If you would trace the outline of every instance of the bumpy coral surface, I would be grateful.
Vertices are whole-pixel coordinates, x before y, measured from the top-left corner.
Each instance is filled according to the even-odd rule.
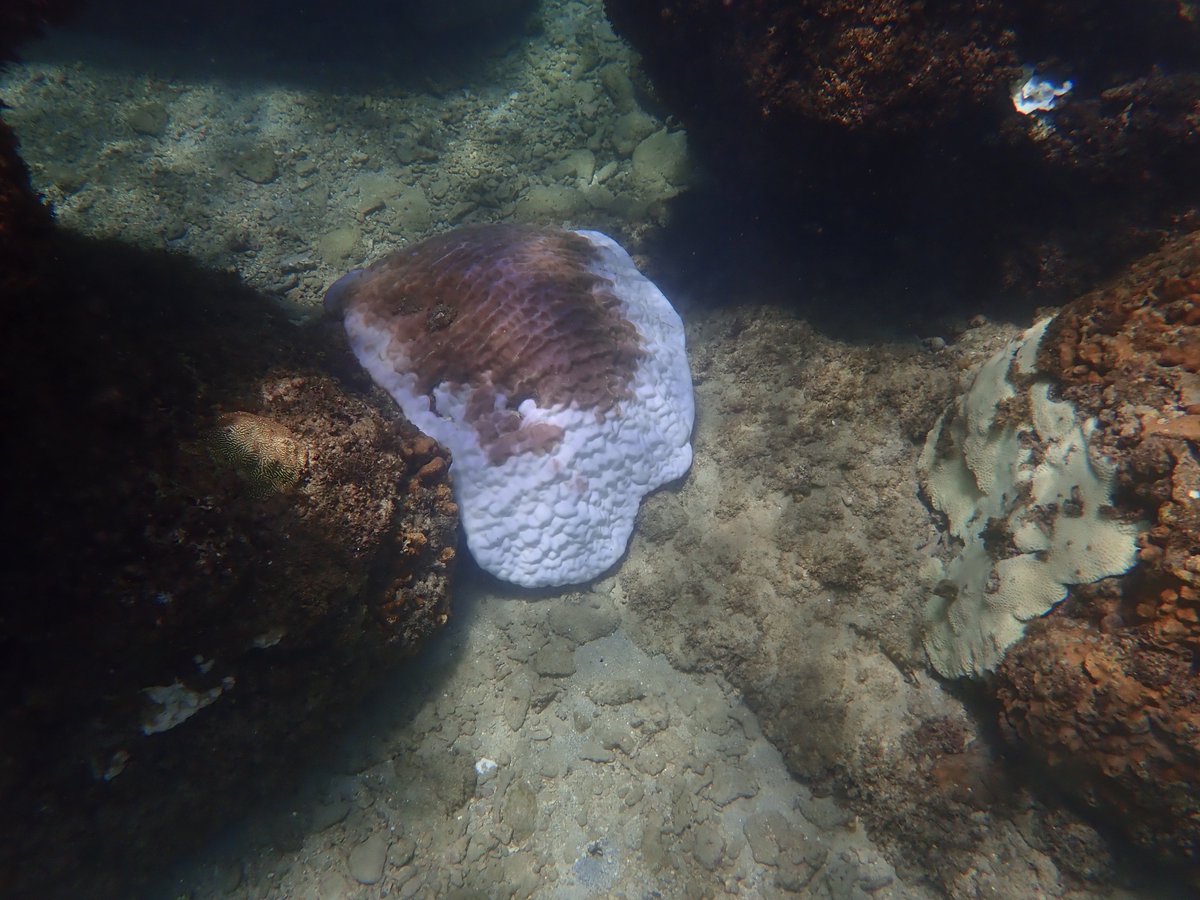
[[[483,569],[526,587],[589,581],[613,565],[624,551],[643,495],[682,475],[690,465],[694,404],[681,320],[662,293],[639,272],[626,252],[604,234],[496,225],[461,228],[429,239],[341,278],[327,293],[326,306],[343,316],[350,346],[368,372],[397,402],[414,424],[452,450],[454,482],[469,547]]]
[[[447,620],[458,525],[444,450],[406,423],[325,332],[297,330],[232,278],[213,276],[177,259],[57,236],[57,274],[3,307],[4,419],[12,439],[3,477],[9,557],[0,622],[0,676],[11,689],[0,698],[0,791],[5,797],[0,892],[36,897],[47,882],[59,893],[129,896],[139,892],[116,882],[121,873],[145,875],[234,813],[240,803],[286,780],[289,760],[327,734],[381,670],[412,653]],[[54,854],[61,841],[73,847],[69,860]]]
[[[768,222],[781,218],[810,240],[858,238],[857,260],[872,252],[909,267],[927,265],[926,278],[953,275],[1028,288],[1080,290],[1105,266],[1151,248],[1152,230],[1194,210],[1198,200],[1196,106],[1200,93],[1200,30],[1187,5],[1165,0],[1129,5],[1086,0],[917,4],[895,0],[714,3],[707,0],[605,0],[613,25],[639,49],[655,86],[686,125],[694,147],[720,175],[726,208],[751,193],[749,212]],[[1034,73],[1073,87],[1050,111],[1024,115],[1013,104],[1013,93]]]
[[[517,410],[529,398],[544,407],[576,403],[602,417],[618,402],[629,399],[634,370],[644,353],[642,337],[624,314],[612,284],[591,268],[600,254],[587,239],[571,232],[539,231],[509,225],[462,228],[429,239],[342,278],[327,295],[326,305],[362,321],[361,330],[386,331],[388,360],[395,369],[412,373],[414,393],[431,396],[438,385],[470,389],[465,419],[493,463],[499,464],[524,448],[560,441],[562,429],[540,429],[523,421]]]
[[[981,367],[971,388],[947,411],[929,436],[919,464],[923,489],[933,507],[945,516],[956,548],[927,606],[926,650],[933,666],[944,676],[981,675],[995,667],[1008,647],[1023,634],[1026,623],[1046,613],[1066,596],[1068,585],[1087,583],[1126,572],[1135,565],[1140,521],[1122,521],[1113,514],[1114,466],[1093,449],[1094,422],[1068,401],[1051,398],[1053,383],[1034,367],[1049,319],[1031,328]]]
[[[1050,325],[1037,364],[1056,379],[1062,396],[1099,421],[1095,444],[1117,467],[1117,506],[1151,525],[1140,536],[1139,566],[1125,577],[1074,588],[1070,597],[1011,648],[998,672],[997,695],[1002,706],[1001,724],[1008,735],[1051,769],[1057,778],[1138,843],[1200,875],[1200,683],[1196,678],[1200,656],[1200,348],[1200,235],[1192,235],[1134,266],[1125,277],[1069,305]]]

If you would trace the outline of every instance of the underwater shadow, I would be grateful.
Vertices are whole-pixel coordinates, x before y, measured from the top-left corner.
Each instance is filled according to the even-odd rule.
[[[0,406],[11,432],[3,478],[8,558],[3,572],[6,600],[0,612],[0,679],[10,686],[0,710],[5,749],[0,765],[0,892],[9,897],[136,896],[154,874],[262,801],[291,791],[351,723],[360,699],[397,669],[440,624],[436,593],[394,632],[385,620],[398,573],[385,558],[391,520],[381,523],[374,557],[345,542],[356,511],[328,518],[312,498],[334,495],[318,485],[302,492],[286,484],[288,455],[311,436],[285,431],[282,407],[262,404],[264,390],[293,394],[283,407],[332,409],[330,423],[379,433],[384,454],[402,438],[395,418],[360,419],[374,389],[361,371],[337,372],[347,352],[320,327],[298,328],[269,298],[186,257],[55,231],[40,278],[0,306],[4,391]],[[234,455],[223,443],[219,414],[233,409],[255,427]],[[344,478],[371,497],[370,470],[382,457],[367,452],[361,471],[345,456]],[[312,445],[329,462],[341,437],[322,444]],[[443,547],[446,536],[430,530],[430,547]],[[402,506],[423,502],[411,488]],[[321,478],[341,477],[327,465]]]
[[[395,779],[394,791],[404,799],[405,829],[409,834],[420,829],[421,816],[446,814],[443,809],[422,810],[422,803],[452,802],[464,789],[462,771],[474,776],[473,761],[452,750],[441,756],[431,755],[412,741],[413,728],[422,709],[435,705],[463,656],[473,603],[456,610],[448,626],[430,639],[421,654],[379,674],[376,680],[359,695],[348,698],[343,711],[327,724],[317,742],[279,761],[287,775],[272,790],[259,792],[230,808],[226,817],[209,835],[164,862],[137,894],[143,900],[173,900],[213,881],[213,872],[238,872],[244,878],[244,863],[259,854],[298,852],[310,837],[330,828],[358,802],[352,790],[366,772],[384,765]]]
[[[122,0],[112,3],[92,3],[61,28],[51,29],[47,38],[26,48],[26,56],[39,61],[67,65],[83,60],[111,71],[182,81],[219,81],[323,91],[376,90],[383,86],[395,89],[450,90],[478,81],[490,61],[542,27],[530,8],[481,25],[428,32],[420,29],[402,5],[368,0],[303,4],[279,0],[248,3],[235,0],[189,0],[167,4],[150,0]]]
[[[669,296],[688,296],[699,309],[746,304],[772,304],[794,311],[828,336],[853,343],[908,340],[939,333],[949,321],[964,321],[980,313],[995,320],[1027,323],[1045,299],[1013,295],[981,278],[973,260],[947,253],[900,223],[882,221],[836,228],[776,199],[738,193],[704,182],[670,200],[666,226],[649,235],[643,252],[655,261],[654,278]]]

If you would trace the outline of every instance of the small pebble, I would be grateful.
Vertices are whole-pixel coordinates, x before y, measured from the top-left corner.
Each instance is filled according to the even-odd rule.
[[[382,877],[389,845],[388,837],[382,833],[376,833],[355,847],[348,860],[348,866],[351,876],[361,884],[376,884]]]

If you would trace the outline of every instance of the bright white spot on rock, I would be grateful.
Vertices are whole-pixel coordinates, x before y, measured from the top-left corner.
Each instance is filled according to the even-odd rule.
[[[253,646],[258,649],[265,649],[275,646],[280,643],[285,633],[283,629],[278,627],[274,627],[256,637],[253,642]]]
[[[1059,83],[1034,74],[1013,92],[1012,99],[1014,106],[1020,114],[1029,115],[1038,112],[1047,112],[1055,109],[1061,99],[1073,89],[1073,82],[1069,80]]]
[[[142,693],[152,706],[154,714],[142,722],[142,734],[149,735],[169,730],[190,718],[202,709],[216,701],[222,693],[234,687],[236,682],[232,675],[224,678],[221,685],[202,692],[196,692],[189,689],[177,680],[170,685],[153,686],[142,689]]]
[[[117,751],[113,756],[107,768],[102,776],[104,781],[111,781],[123,772],[130,758],[128,751],[122,749]]]

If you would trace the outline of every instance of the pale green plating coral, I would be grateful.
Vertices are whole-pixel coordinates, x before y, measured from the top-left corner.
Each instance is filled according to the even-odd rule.
[[[932,507],[945,515],[948,532],[961,547],[943,570],[926,607],[925,649],[934,668],[945,677],[982,674],[997,667],[1006,649],[1022,636],[1026,622],[1048,612],[1066,596],[1068,585],[1091,582],[1128,571],[1135,563],[1138,524],[1119,521],[1110,514],[1114,467],[1087,447],[1095,419],[1081,421],[1072,403],[1052,400],[1050,381],[1036,376],[1036,350],[1049,320],[1043,320],[983,365],[968,391],[941,418],[929,434],[919,465],[925,493]]]

